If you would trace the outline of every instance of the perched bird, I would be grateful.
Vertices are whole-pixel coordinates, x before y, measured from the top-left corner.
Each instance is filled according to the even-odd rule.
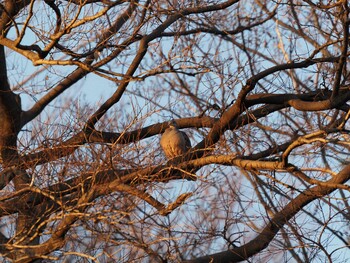
[[[169,126],[165,131],[162,136],[160,142],[161,147],[163,150],[167,158],[169,159],[185,154],[191,147],[191,143],[189,138],[186,133],[183,132],[179,130],[177,125],[175,121],[173,120],[169,122]]]

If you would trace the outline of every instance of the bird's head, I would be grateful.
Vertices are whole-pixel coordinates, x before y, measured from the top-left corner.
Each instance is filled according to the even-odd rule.
[[[178,126],[176,122],[175,121],[175,120],[171,120],[171,122],[170,120],[168,124],[170,129],[171,127],[172,129],[176,128],[177,130]]]

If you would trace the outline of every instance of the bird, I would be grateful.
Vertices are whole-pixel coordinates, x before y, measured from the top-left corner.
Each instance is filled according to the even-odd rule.
[[[165,131],[162,136],[160,141],[160,145],[168,159],[171,159],[178,156],[185,154],[191,147],[191,142],[189,138],[186,133],[179,130],[178,127],[177,123],[173,120],[169,122],[169,126]]]

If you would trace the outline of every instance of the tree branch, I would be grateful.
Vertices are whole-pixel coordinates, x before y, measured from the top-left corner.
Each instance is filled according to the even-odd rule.
[[[270,220],[270,221],[258,235],[254,239],[240,247],[234,248],[229,250],[198,258],[190,260],[184,261],[184,263],[196,263],[219,262],[238,262],[249,259],[252,256],[266,248],[281,228],[304,207],[314,200],[327,195],[338,189],[338,188],[331,186],[322,186],[318,185],[310,189],[306,190],[293,199],[279,212],[274,215]],[[350,179],[350,165],[346,165],[337,175],[326,182],[332,184],[343,184]]]

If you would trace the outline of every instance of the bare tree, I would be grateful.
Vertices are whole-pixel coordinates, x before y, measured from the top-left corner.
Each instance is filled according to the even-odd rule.
[[[345,262],[348,258],[350,210],[348,201],[350,187],[346,182],[350,179],[349,144],[350,88],[348,59],[349,49],[349,6],[347,1],[319,1],[159,0],[103,0],[67,1],[3,0],[0,4],[0,184],[1,188],[0,203],[0,250],[2,262],[236,262],[246,260],[253,262]],[[182,155],[167,159],[160,147],[160,136],[168,127],[170,120],[175,120],[177,128],[189,135],[192,147]]]

